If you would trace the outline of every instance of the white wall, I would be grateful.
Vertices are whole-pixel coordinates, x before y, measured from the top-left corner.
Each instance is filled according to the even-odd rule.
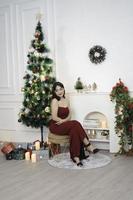
[[[132,69],[132,60],[133,50],[132,46],[133,24],[133,16],[132,12],[133,8],[133,1],[131,0],[86,0],[57,0],[59,1],[54,0],[55,18],[55,31],[56,61],[57,75],[61,81],[65,82],[65,84],[69,90],[73,90],[74,83],[79,75],[84,83],[88,85],[90,83],[96,82],[98,86],[98,91],[103,92],[109,92],[116,81],[121,77],[122,79],[133,92],[132,77],[131,73]],[[88,52],[90,48],[95,45],[100,45],[107,49],[107,59],[103,63],[99,65],[95,65],[91,63],[88,57]]]
[[[132,27],[133,17],[132,11],[133,9],[133,0],[73,0],[1,0],[0,3],[0,59],[0,140],[15,141],[32,141],[40,137],[40,131],[28,128],[22,125],[17,122],[18,117],[18,113],[22,105],[23,96],[21,93],[21,88],[23,85],[23,80],[22,78],[26,69],[27,54],[31,39],[32,39],[36,25],[36,14],[39,12],[43,13],[42,24],[49,47],[56,66],[54,69],[58,79],[64,83],[66,88],[67,92],[72,92],[76,79],[80,76],[85,85],[91,84],[96,81],[98,88],[98,92],[108,95],[112,87],[120,77],[129,88],[130,91],[133,91],[132,78],[131,79],[133,47],[132,46],[133,25]],[[91,63],[88,57],[89,49],[95,45],[102,45],[107,51],[107,57],[105,61],[99,65],[95,65]],[[72,104],[75,109],[77,109],[74,99]],[[112,110],[109,108],[107,113],[111,112],[111,116],[113,116]],[[79,119],[80,114],[76,113],[75,118]],[[105,104],[101,104],[101,109],[103,110]],[[97,97],[94,101],[94,106],[97,101]],[[46,136],[47,130],[46,129],[45,134]]]
[[[0,44],[1,42],[0,49],[0,141],[33,141],[40,138],[40,130],[32,129],[26,127],[18,123],[18,115],[19,111],[22,106],[22,102],[23,96],[21,92],[21,89],[23,85],[23,77],[26,71],[28,47],[29,47],[34,34],[35,28],[37,24],[36,16],[38,12],[43,13],[42,22],[43,30],[45,34],[45,40],[49,43],[48,36],[48,32],[53,29],[47,27],[51,16],[48,17],[48,11],[50,14],[50,10],[48,6],[47,0],[36,0],[38,1],[30,0],[27,1],[23,0],[8,0],[6,1],[0,1]],[[50,0],[49,3],[50,6]]]

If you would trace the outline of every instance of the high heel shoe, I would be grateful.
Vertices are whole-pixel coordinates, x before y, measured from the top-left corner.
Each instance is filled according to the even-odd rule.
[[[77,166],[81,166],[79,167],[83,166],[83,163],[81,161],[77,163],[76,162]]]
[[[89,158],[89,155],[85,155],[81,157],[80,155],[80,160],[83,160]]]
[[[89,158],[89,155],[86,155],[82,158],[85,159]]]
[[[99,149],[97,148],[93,148],[93,147],[90,142],[86,145],[85,146],[87,151],[88,151],[95,154],[95,153],[99,152]]]
[[[78,161],[74,158],[72,158],[73,162],[77,164],[77,166],[81,166],[79,167],[83,166],[83,164],[80,160]]]
[[[82,160],[86,159],[90,156],[87,154],[87,156],[84,148],[84,146],[83,144],[80,148],[80,154],[79,159]]]

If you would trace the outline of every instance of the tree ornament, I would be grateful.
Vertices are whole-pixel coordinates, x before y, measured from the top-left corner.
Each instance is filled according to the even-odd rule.
[[[35,33],[35,37],[38,38],[40,35],[40,31],[36,31]]]
[[[23,88],[21,88],[21,92],[24,92],[26,90]]]
[[[47,113],[50,113],[50,107],[47,106],[45,109],[46,114]]]
[[[45,75],[41,75],[40,78],[41,82],[45,81]]]

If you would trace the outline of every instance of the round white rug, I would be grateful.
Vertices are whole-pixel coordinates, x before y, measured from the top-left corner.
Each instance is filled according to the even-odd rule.
[[[83,166],[81,167],[76,165],[70,158],[70,154],[68,153],[64,153],[56,155],[53,158],[48,160],[48,162],[51,166],[60,168],[71,169],[90,169],[95,168],[102,167],[110,163],[112,159],[108,156],[101,153],[91,154],[90,155],[87,159],[83,160],[82,159]]]

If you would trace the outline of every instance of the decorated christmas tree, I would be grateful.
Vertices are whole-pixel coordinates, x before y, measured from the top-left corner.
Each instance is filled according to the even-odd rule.
[[[40,128],[41,132],[41,143],[43,143],[43,127],[48,125],[51,113],[50,111],[51,91],[52,86],[55,81],[55,79],[53,75],[53,61],[49,56],[49,50],[47,46],[43,41],[44,41],[44,35],[42,31],[42,28],[40,20],[39,20],[36,27],[35,31],[34,38],[31,42],[27,57],[28,57],[27,66],[27,70],[25,75],[23,78],[25,82],[24,81],[24,86],[22,89],[22,91],[24,95],[23,106],[19,114],[19,119],[18,121],[28,126],[35,128]]]

